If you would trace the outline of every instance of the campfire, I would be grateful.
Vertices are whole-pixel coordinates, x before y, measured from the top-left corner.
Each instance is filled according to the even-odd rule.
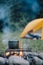
[[[17,64],[22,65],[43,65],[43,53],[38,53],[30,51],[30,49],[26,50],[28,49],[19,48],[19,46],[16,40],[16,42],[14,41],[10,41],[9,45],[8,43],[9,47],[6,51],[5,50],[4,56],[0,56],[0,63],[3,65],[19,65]],[[16,43],[16,44],[15,45],[15,43]],[[6,60],[6,61],[5,62],[5,60]]]
[[[10,53],[8,49],[5,54],[7,58],[8,57],[11,56],[11,55],[23,57],[24,55],[23,49],[22,48],[20,49],[16,49],[14,50],[10,49]]]

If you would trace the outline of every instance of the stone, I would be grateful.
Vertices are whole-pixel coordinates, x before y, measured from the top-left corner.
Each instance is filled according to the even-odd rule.
[[[4,65],[5,63],[5,58],[1,57],[0,58],[0,65]]]
[[[39,56],[43,59],[43,52],[42,52],[38,54],[40,55]]]
[[[21,57],[17,56],[10,56],[8,60],[8,61],[10,65],[13,64],[20,64],[23,65],[21,64],[25,65],[29,65],[29,62]]]
[[[34,60],[36,65],[42,65],[43,64],[43,60],[41,60],[41,59],[37,57],[33,57]]]

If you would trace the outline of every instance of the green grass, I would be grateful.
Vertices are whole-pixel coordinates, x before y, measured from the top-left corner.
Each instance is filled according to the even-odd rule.
[[[36,40],[24,39],[20,39],[20,35],[22,31],[15,31],[14,33],[13,31],[10,35],[10,36],[5,37],[9,40],[15,40],[16,39],[20,41],[20,47],[25,48],[30,48],[34,51],[43,51],[43,41],[41,40]],[[2,41],[3,35],[4,34],[0,33],[0,50],[5,50],[5,49],[7,46],[8,42],[5,42],[3,45]]]
[[[2,33],[0,33],[0,51],[6,50],[5,49],[5,47],[3,43],[2,42]]]
[[[22,40],[21,41],[21,47],[26,48],[31,48],[33,52],[34,51],[43,51],[43,41],[39,40],[34,40],[24,39]]]

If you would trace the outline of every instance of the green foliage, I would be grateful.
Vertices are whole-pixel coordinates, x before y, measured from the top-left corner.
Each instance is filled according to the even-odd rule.
[[[26,26],[27,22],[24,16],[20,19],[19,27],[25,28],[24,27]]]

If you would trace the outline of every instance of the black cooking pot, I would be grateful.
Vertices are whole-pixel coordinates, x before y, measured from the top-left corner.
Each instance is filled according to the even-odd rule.
[[[19,49],[19,41],[17,40],[13,40],[15,41],[8,41],[8,45],[9,49]]]

